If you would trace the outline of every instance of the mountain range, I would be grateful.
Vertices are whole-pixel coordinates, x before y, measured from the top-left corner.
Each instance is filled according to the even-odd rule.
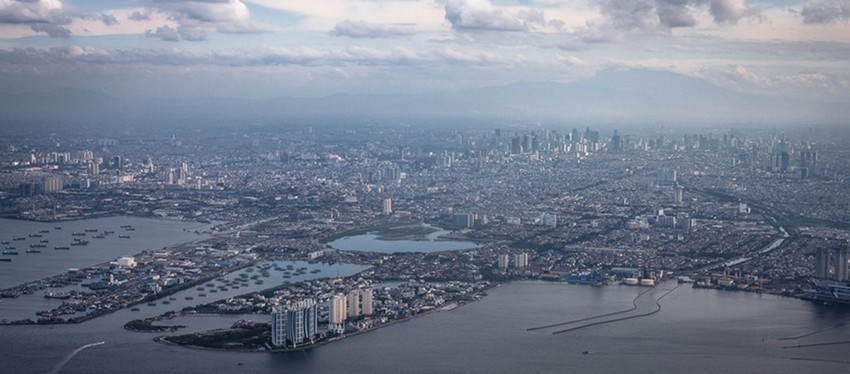
[[[507,85],[458,91],[420,94],[338,94],[316,98],[283,97],[266,100],[256,100],[240,98],[189,98],[177,100],[129,100],[110,96],[101,92],[71,88],[65,88],[49,92],[0,95],[0,120],[76,120],[80,121],[154,118],[176,120],[183,118],[247,118],[254,116],[263,118],[324,116],[401,117],[438,117],[443,116],[518,119],[558,119],[579,121],[688,123],[786,124],[791,123],[816,124],[839,123],[850,117],[850,106],[828,102],[742,93],[720,87],[699,79],[670,72],[644,69],[599,72],[594,77],[569,83],[543,82],[518,82]]]

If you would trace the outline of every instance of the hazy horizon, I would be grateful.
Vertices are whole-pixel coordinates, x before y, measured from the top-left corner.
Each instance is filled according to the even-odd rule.
[[[452,0],[330,1],[291,2],[268,0],[151,0],[98,2],[87,0],[0,1],[0,96],[8,102],[0,111],[3,118],[50,117],[43,112],[65,113],[68,109],[100,115],[104,106],[121,106],[121,115],[155,112],[205,116],[213,109],[233,114],[248,108],[259,115],[326,114],[326,108],[339,115],[425,115],[504,116],[612,121],[625,119],[700,122],[842,124],[850,106],[850,73],[846,62],[850,55],[850,4],[842,0],[644,0],[636,1],[592,0],[574,1]],[[294,100],[277,105],[282,97]],[[508,92],[515,87],[524,95]]]

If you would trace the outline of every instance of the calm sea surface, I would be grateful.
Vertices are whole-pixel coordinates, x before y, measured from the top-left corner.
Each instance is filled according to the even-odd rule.
[[[636,299],[637,309],[629,313],[531,331],[526,329],[600,315],[630,308],[634,299],[646,288],[615,286],[600,288],[536,282],[517,282],[493,288],[483,300],[448,311],[441,311],[303,352],[283,354],[214,352],[162,345],[152,341],[154,335],[123,331],[124,322],[247,291],[243,288],[200,300],[195,288],[174,295],[170,305],[142,306],[140,311],[124,310],[78,325],[30,326],[0,326],[0,373],[140,373],[163,372],[196,373],[338,373],[402,372],[407,373],[563,373],[567,372],[626,373],[690,372],[695,373],[847,373],[850,369],[850,320],[850,310],[824,306],[776,296],[694,289],[687,285],[676,288],[660,301],[661,311],[653,315],[599,325],[560,334],[552,332],[593,322],[646,313],[657,309],[656,300],[677,285],[671,282],[662,284]],[[190,326],[188,332],[227,326],[240,317],[267,322],[268,316],[187,316],[173,322]],[[289,280],[348,275],[361,270],[359,266],[291,263],[295,266],[322,270]],[[261,288],[283,280],[278,272],[272,272]],[[156,248],[165,244],[150,244],[141,248]],[[102,340],[105,344],[79,349]],[[215,285],[239,275],[237,271]]]

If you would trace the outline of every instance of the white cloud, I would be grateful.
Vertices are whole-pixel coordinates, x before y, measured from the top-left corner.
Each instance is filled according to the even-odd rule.
[[[454,29],[463,30],[519,31],[525,31],[542,30],[548,25],[543,11],[538,9],[511,9],[507,7],[495,6],[488,0],[448,0],[445,5],[445,18]]]
[[[355,38],[384,38],[410,35],[415,33],[410,25],[389,25],[379,24],[356,20],[346,20],[337,24],[328,34],[335,36],[341,36]]]

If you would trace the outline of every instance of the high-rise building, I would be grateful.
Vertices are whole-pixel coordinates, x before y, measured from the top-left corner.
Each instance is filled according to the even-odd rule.
[[[829,277],[830,252],[826,249],[822,249],[817,252],[816,258],[816,266],[815,277],[825,279]]]
[[[53,193],[57,192],[62,191],[63,187],[63,182],[61,177],[55,176],[45,176],[42,181],[42,192],[46,194],[49,193]]]
[[[521,253],[519,254],[515,254],[514,257],[514,266],[519,269],[522,269],[528,267],[528,254],[526,253]]]
[[[87,171],[89,175],[95,175],[99,174],[99,164],[93,160],[89,160],[87,163]]]
[[[474,218],[472,214],[468,213],[457,213],[452,216],[453,220],[453,225],[457,227],[472,227],[474,223]]]
[[[363,289],[357,289],[350,291],[347,298],[348,310],[348,317],[358,317],[362,315],[369,315],[373,314],[372,295],[373,292],[371,288],[365,288]]]
[[[306,342],[313,342],[317,334],[317,307],[315,301],[311,299],[304,300],[287,304],[285,308],[277,307],[273,308],[272,317],[272,344],[275,346],[288,346],[295,347]]]
[[[383,199],[382,204],[382,213],[386,215],[388,215],[392,213],[392,199],[388,197],[388,198]]]
[[[673,189],[673,200],[674,204],[682,204],[684,195],[683,196],[684,190],[684,188],[680,186],[675,186]]]
[[[614,133],[611,139],[611,144],[609,148],[610,151],[614,152],[618,152],[622,149],[621,138],[619,135],[617,130],[614,130]]]
[[[507,254],[499,254],[497,262],[498,268],[503,269],[507,269],[509,265],[510,260],[510,256]]]
[[[344,332],[347,309],[347,299],[345,295],[341,294],[336,294],[329,301],[329,323],[328,327],[329,331],[336,333],[340,333]]]
[[[373,290],[370,288],[366,288],[361,290],[361,311],[363,315],[371,315],[374,313],[373,306]]]

